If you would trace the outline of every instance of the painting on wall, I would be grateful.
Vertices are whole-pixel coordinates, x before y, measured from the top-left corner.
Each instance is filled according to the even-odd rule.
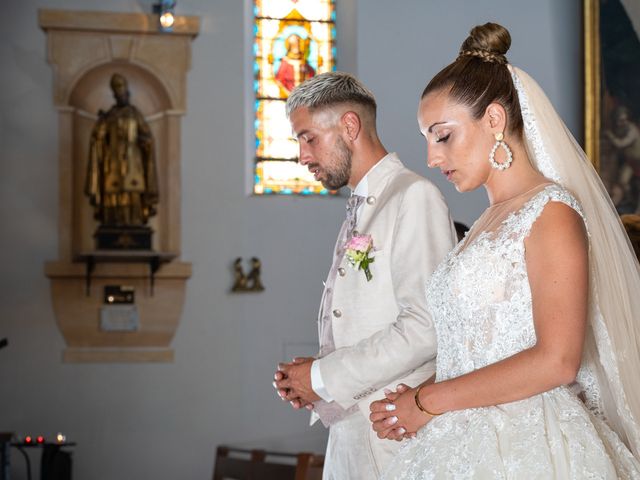
[[[640,3],[636,0],[584,0],[585,48],[585,150],[597,169],[618,212],[622,215],[640,215]]]

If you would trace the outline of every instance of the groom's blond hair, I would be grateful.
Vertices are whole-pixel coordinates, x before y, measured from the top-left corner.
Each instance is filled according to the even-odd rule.
[[[311,112],[340,105],[350,105],[357,107],[358,113],[367,115],[375,123],[377,105],[373,93],[367,88],[354,76],[345,72],[334,71],[320,74],[309,79],[297,86],[291,93],[286,102],[286,113],[288,118],[296,109],[307,107]]]

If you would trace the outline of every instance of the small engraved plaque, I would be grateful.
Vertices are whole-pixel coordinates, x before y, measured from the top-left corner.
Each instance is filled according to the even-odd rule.
[[[135,303],[135,290],[133,286],[119,285],[106,285],[104,288],[104,304],[131,304]]]
[[[108,305],[100,308],[100,328],[102,331],[119,332],[131,332],[139,330],[139,317],[136,305]]]

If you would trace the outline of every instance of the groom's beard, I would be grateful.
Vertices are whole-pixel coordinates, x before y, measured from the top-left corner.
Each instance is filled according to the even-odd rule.
[[[325,178],[320,180],[324,187],[330,190],[337,190],[347,185],[350,177],[352,164],[352,152],[342,138],[338,137],[335,144],[335,161],[333,165],[325,170]]]

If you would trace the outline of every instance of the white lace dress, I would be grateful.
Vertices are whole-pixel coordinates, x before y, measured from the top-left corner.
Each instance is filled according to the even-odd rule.
[[[640,478],[640,466],[627,448],[596,412],[590,411],[569,387],[563,386],[523,400],[495,406],[454,411],[433,418],[412,440],[408,440],[382,477],[388,479],[594,479]],[[572,195],[556,184],[546,184],[510,205],[492,207],[478,220],[465,239],[445,259],[432,276],[427,292],[438,335],[437,382],[453,378],[502,360],[534,345],[536,340],[532,315],[532,302],[525,261],[524,239],[549,201],[563,202],[582,214],[580,207]]]

